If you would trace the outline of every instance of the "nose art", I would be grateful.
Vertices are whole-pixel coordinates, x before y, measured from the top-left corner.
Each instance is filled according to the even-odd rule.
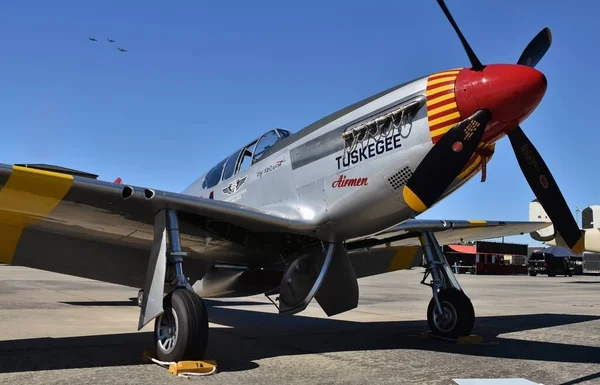
[[[527,66],[512,64],[487,65],[482,71],[473,71],[469,69],[463,69],[458,75],[456,81],[456,98],[458,109],[462,117],[466,118],[478,109],[488,108],[492,113],[492,120],[504,123],[521,123],[540,103],[547,89],[547,79],[540,71]]]

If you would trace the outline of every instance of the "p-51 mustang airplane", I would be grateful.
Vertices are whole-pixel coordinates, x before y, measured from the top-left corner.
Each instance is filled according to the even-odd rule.
[[[458,35],[471,63],[471,67],[446,70],[398,85],[334,113],[295,133],[275,128],[230,154],[180,194],[98,180],[77,172],[51,171],[19,166],[0,165],[0,261],[135,287],[144,287],[138,330],[154,319],[156,350],[160,360],[201,359],[208,339],[208,320],[202,297],[229,297],[277,293],[279,314],[302,312],[314,297],[328,317],[357,307],[359,295],[357,278],[425,265],[425,276],[421,282],[431,286],[433,295],[427,310],[428,325],[434,333],[453,337],[470,334],[474,325],[474,308],[450,270],[439,244],[466,239],[481,239],[527,233],[549,226],[547,222],[524,222],[420,220],[414,218],[459,188],[483,169],[494,151],[495,142],[508,135],[527,181],[566,243],[575,251],[582,246],[581,234],[555,182],[542,159],[519,126],[539,104],[547,88],[545,75],[533,68],[551,46],[550,30],[544,28],[527,46],[516,64],[481,64],[460,31],[442,0],[437,1]]]

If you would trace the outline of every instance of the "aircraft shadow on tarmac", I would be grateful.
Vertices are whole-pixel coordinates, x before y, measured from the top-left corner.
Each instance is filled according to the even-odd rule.
[[[90,307],[97,306],[118,307],[123,306],[137,306],[137,302],[133,301],[137,299],[131,297],[129,301],[62,301],[58,303],[60,303],[69,305],[74,306],[86,306]]]
[[[600,281],[567,281],[564,283],[575,284],[585,284],[583,285],[592,284],[600,284]]]
[[[556,314],[544,314],[478,317],[474,332],[483,336],[487,342],[496,341],[498,345],[458,345],[454,343],[436,340],[420,340],[414,335],[427,329],[426,321],[357,322],[297,315],[285,317],[276,314],[231,308],[240,305],[268,305],[263,302],[206,300],[210,321],[225,327],[212,327],[205,359],[218,360],[220,371],[244,371],[258,367],[257,360],[271,357],[351,351],[364,351],[390,349],[406,349],[453,353],[462,355],[576,363],[600,363],[597,347],[514,339],[498,336],[502,334],[599,320],[600,316]],[[142,352],[152,349],[152,331],[144,332],[61,338],[41,338],[0,341],[0,373],[78,368],[104,367],[143,364],[149,362],[142,358]],[[99,306],[96,301],[90,301],[87,306]],[[75,304],[83,306],[83,302]]]
[[[96,306],[107,306],[111,307],[116,306],[137,306],[137,297],[130,297],[128,301],[62,301],[58,303],[74,306],[87,306],[91,307]],[[227,306],[243,306],[260,305],[264,305],[265,303],[254,301],[227,301]],[[218,306],[221,302],[208,299],[204,299],[205,304],[208,308],[213,304]]]

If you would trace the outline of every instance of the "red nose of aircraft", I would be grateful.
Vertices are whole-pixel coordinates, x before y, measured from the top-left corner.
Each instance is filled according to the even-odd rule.
[[[495,136],[513,128],[527,118],[540,103],[547,89],[546,77],[539,71],[531,67],[515,64],[496,64],[487,66],[481,71],[474,71],[467,68],[462,70],[458,75],[455,83],[456,103],[462,118],[466,118],[479,109],[489,109],[492,114],[492,121],[488,128],[485,137]]]

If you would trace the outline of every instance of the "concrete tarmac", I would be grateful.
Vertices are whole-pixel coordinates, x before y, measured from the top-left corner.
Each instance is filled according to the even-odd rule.
[[[280,317],[271,303],[263,296],[224,300],[206,300],[212,330],[205,359],[218,360],[219,374],[189,380],[206,384],[455,384],[454,378],[524,378],[539,384],[600,384],[600,276],[549,277],[457,275],[460,283],[473,302],[477,317],[474,333],[485,337],[481,345],[459,345],[448,341],[418,339],[415,335],[428,329],[425,311],[431,295],[429,288],[419,284],[423,269],[414,269],[359,280],[361,298],[358,309],[328,319],[314,301],[304,313],[290,317]],[[138,289],[103,283],[20,267],[0,266],[0,384],[112,384],[179,383],[186,380],[172,376],[166,369],[142,360],[142,352],[152,348],[152,323],[136,333],[139,310],[134,301]]]

